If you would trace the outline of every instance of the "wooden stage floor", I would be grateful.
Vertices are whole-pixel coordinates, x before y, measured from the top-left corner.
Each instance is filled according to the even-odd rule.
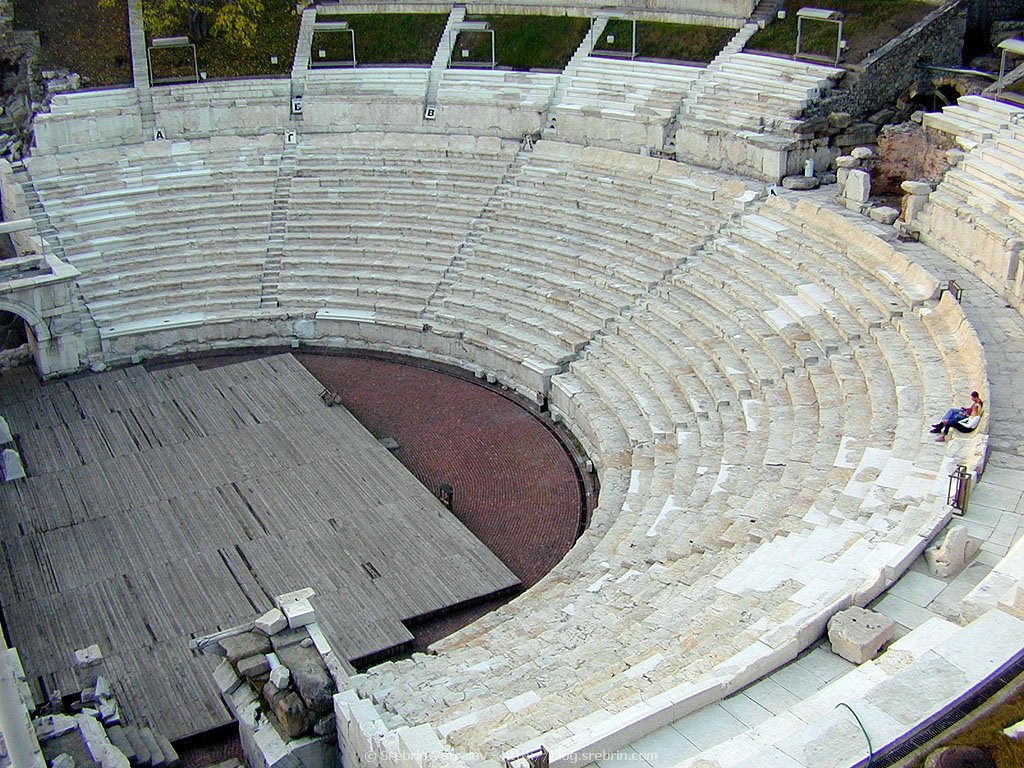
[[[34,690],[77,690],[71,652],[96,642],[129,719],[149,721],[173,740],[230,722],[212,681],[212,659],[193,655],[188,640],[251,620],[272,606],[272,596],[309,585],[320,622],[337,653],[355,661],[411,642],[403,622],[515,589],[520,581],[450,513],[342,407],[325,407],[318,396],[322,386],[291,355],[283,355],[200,371],[189,365],[149,372],[140,366],[39,385],[30,375],[6,375],[0,385],[0,409],[18,438],[29,479],[0,486],[0,601],[12,641],[19,650]]]

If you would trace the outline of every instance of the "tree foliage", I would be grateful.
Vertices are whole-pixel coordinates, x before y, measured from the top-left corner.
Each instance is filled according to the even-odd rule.
[[[143,18],[147,33],[154,37],[180,34],[184,22],[193,41],[200,40],[209,34],[249,47],[253,45],[259,20],[265,12],[264,0],[142,0]],[[114,0],[101,0],[101,4],[108,5]]]

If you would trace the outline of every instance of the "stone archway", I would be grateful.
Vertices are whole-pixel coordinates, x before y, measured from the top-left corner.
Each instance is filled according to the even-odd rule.
[[[51,340],[51,335],[49,327],[42,317],[30,307],[22,303],[8,299],[0,299],[0,311],[6,311],[18,316],[23,319],[31,330],[34,338],[37,342],[47,342]]]

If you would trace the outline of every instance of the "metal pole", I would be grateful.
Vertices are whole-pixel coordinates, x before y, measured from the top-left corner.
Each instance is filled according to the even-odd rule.
[[[802,17],[798,16],[798,30],[796,44],[796,48],[794,58],[798,57],[800,55],[801,51],[802,25]]]
[[[636,32],[637,24],[635,17],[632,21],[632,33],[631,56],[631,60],[635,59],[637,50],[636,44],[637,34]]]
[[[1003,84],[1003,79],[1005,72],[1005,68],[1007,52],[1004,48],[1001,53],[999,76],[997,83],[997,91],[996,95],[998,99],[1001,95]]]

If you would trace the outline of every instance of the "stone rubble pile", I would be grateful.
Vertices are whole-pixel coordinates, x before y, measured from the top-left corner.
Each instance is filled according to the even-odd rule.
[[[124,721],[118,700],[109,678],[99,673],[104,657],[97,645],[75,651],[74,656],[81,680],[87,681],[77,696],[67,707],[59,691],[51,694],[50,712],[32,720],[35,733],[48,764],[65,768],[177,768],[180,764],[179,756],[168,739],[148,726],[130,725]]]
[[[247,686],[269,710],[274,727],[284,741],[306,736],[329,736],[334,733],[333,698],[336,688],[335,682],[308,626],[315,618],[309,599],[311,590],[303,590],[278,598],[279,607],[272,609],[256,620],[252,630],[222,638],[211,650],[225,657],[215,672],[215,678],[225,696],[234,696],[242,686]]]

